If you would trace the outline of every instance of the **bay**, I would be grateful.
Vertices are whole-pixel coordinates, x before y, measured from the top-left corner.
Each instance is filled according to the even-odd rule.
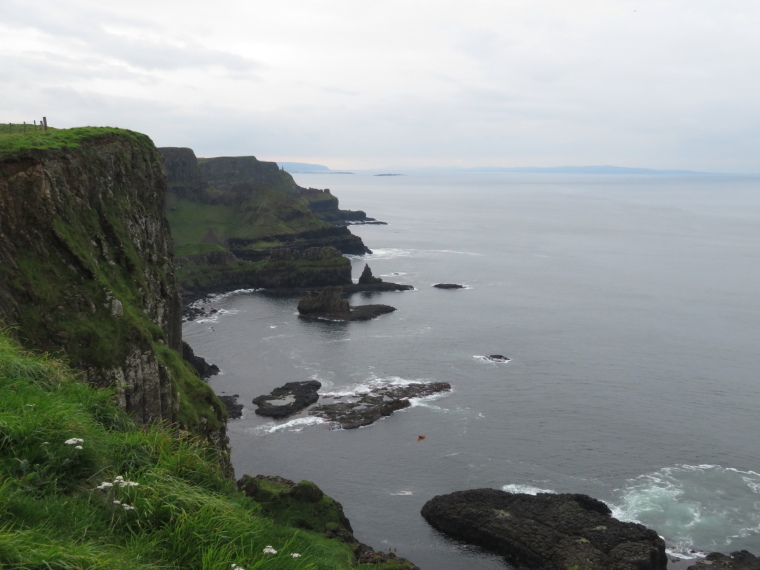
[[[672,553],[685,555],[693,548],[728,552],[743,548],[760,554],[760,457],[757,447],[760,339],[760,179],[752,177],[625,175],[562,175],[469,173],[380,177],[368,175],[295,175],[299,185],[333,189],[343,208],[360,209],[390,225],[351,227],[375,253],[352,259],[355,279],[366,263],[383,279],[415,285],[411,292],[354,295],[352,303],[388,303],[399,310],[367,323],[309,322],[296,316],[296,299],[273,298],[251,291],[217,297],[208,304],[220,310],[214,317],[184,324],[184,336],[196,352],[223,369],[210,383],[217,393],[239,394],[245,416],[229,425],[236,475],[261,473],[311,480],[342,503],[359,539],[379,549],[394,549],[424,569],[505,568],[500,558],[450,540],[430,528],[419,514],[422,504],[434,495],[468,488],[491,487],[530,492],[583,492],[609,503],[619,518],[642,522],[665,537]],[[350,392],[381,383],[446,380],[454,387],[450,394],[424,400],[367,428],[342,431],[304,415],[275,423],[254,415],[251,399],[289,381],[318,379],[326,390]],[[463,283],[467,289],[442,291],[431,286],[439,282]],[[491,363],[477,357],[498,353],[513,359],[508,363]]]

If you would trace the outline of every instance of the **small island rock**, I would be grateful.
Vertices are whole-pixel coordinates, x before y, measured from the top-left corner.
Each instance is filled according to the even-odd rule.
[[[666,570],[668,562],[663,539],[654,531],[639,524],[622,522],[612,517],[610,509],[602,502],[585,495],[540,493],[536,495],[516,494],[494,489],[476,489],[436,496],[423,506],[422,515],[431,526],[455,538],[479,545],[503,555],[508,563],[524,570],[553,570],[575,568],[589,568],[609,570]]]
[[[464,286],[460,284],[446,283],[439,283],[434,285],[433,286],[433,287],[441,289],[460,289],[464,288]]]

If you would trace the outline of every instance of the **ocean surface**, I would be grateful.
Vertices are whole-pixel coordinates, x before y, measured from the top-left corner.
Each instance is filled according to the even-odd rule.
[[[299,185],[332,189],[346,209],[362,209],[388,226],[351,226],[375,253],[352,259],[355,280],[366,263],[386,280],[415,285],[415,291],[354,295],[352,304],[385,303],[399,310],[366,323],[309,322],[298,318],[295,298],[272,298],[257,292],[238,292],[214,298],[207,305],[218,313],[184,325],[184,336],[196,352],[223,369],[210,383],[218,394],[239,394],[245,416],[228,424],[236,474],[278,474],[295,481],[312,480],[343,505],[358,538],[379,550],[393,550],[427,570],[509,568],[501,558],[449,539],[430,528],[420,515],[421,506],[434,495],[470,488],[491,487],[514,491],[587,493],[609,504],[618,518],[643,523],[665,537],[671,554],[689,555],[691,549],[760,552],[760,227],[760,178],[718,176],[482,174],[396,176],[296,174]],[[326,392],[353,392],[383,384],[447,380],[454,387],[450,393],[416,401],[413,406],[360,430],[338,430],[306,414],[275,422],[256,416],[251,399],[287,382],[318,379]],[[466,290],[440,290],[431,286],[438,282],[464,283]],[[510,357],[509,363],[491,363],[480,358],[493,353]]]

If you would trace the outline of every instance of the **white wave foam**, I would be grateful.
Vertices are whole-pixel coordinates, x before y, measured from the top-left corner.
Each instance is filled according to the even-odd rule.
[[[503,486],[502,485],[502,490],[507,492],[514,493],[536,495],[539,493],[550,493],[555,494],[556,492],[552,490],[548,489],[544,489],[529,485],[525,484],[508,484]]]
[[[405,490],[403,491],[395,492],[391,492],[390,495],[399,496],[410,496],[414,494],[412,493],[414,492]]]
[[[726,550],[729,546],[745,539],[756,542],[760,534],[760,517],[758,496],[760,488],[760,474],[753,471],[746,471],[709,464],[695,465],[678,465],[664,468],[628,481],[624,488],[617,490],[620,496],[618,504],[611,506],[614,516],[621,520],[640,523],[655,529],[664,536],[669,549],[674,555],[694,557],[694,548],[714,550]]]
[[[453,250],[429,250],[430,252],[437,253],[455,254],[459,255],[476,256],[481,257],[486,254],[473,252],[468,252]]]
[[[221,318],[224,317],[240,313],[238,309],[233,309],[229,310],[225,309],[220,309],[215,312],[202,317],[195,320],[195,322],[200,323],[218,323]]]
[[[373,249],[373,252],[370,259],[390,259],[401,257],[407,257],[413,255],[414,251],[415,250],[392,248],[382,248],[378,249]],[[366,257],[363,255],[359,256],[355,255],[347,255],[351,259],[356,259],[365,260],[370,258]]]
[[[259,435],[276,433],[282,431],[299,432],[309,426],[327,423],[324,419],[314,416],[306,416],[291,420],[285,423],[269,422],[253,429],[253,432]]]

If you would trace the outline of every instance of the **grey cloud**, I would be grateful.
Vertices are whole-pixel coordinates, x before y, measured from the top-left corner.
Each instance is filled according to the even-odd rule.
[[[73,10],[63,2],[48,2],[46,8],[36,10],[33,3],[23,3],[18,0],[5,0],[0,16],[4,25],[36,29],[46,34],[80,43],[95,56],[112,57],[137,68],[153,71],[174,69],[219,67],[234,72],[252,72],[261,67],[256,61],[233,53],[210,48],[185,40],[186,46],[180,47],[167,42],[144,39],[137,40],[108,32],[105,28],[109,25],[126,25],[159,34],[163,31],[150,21],[133,18],[121,18],[116,20],[114,16],[103,9]]]

